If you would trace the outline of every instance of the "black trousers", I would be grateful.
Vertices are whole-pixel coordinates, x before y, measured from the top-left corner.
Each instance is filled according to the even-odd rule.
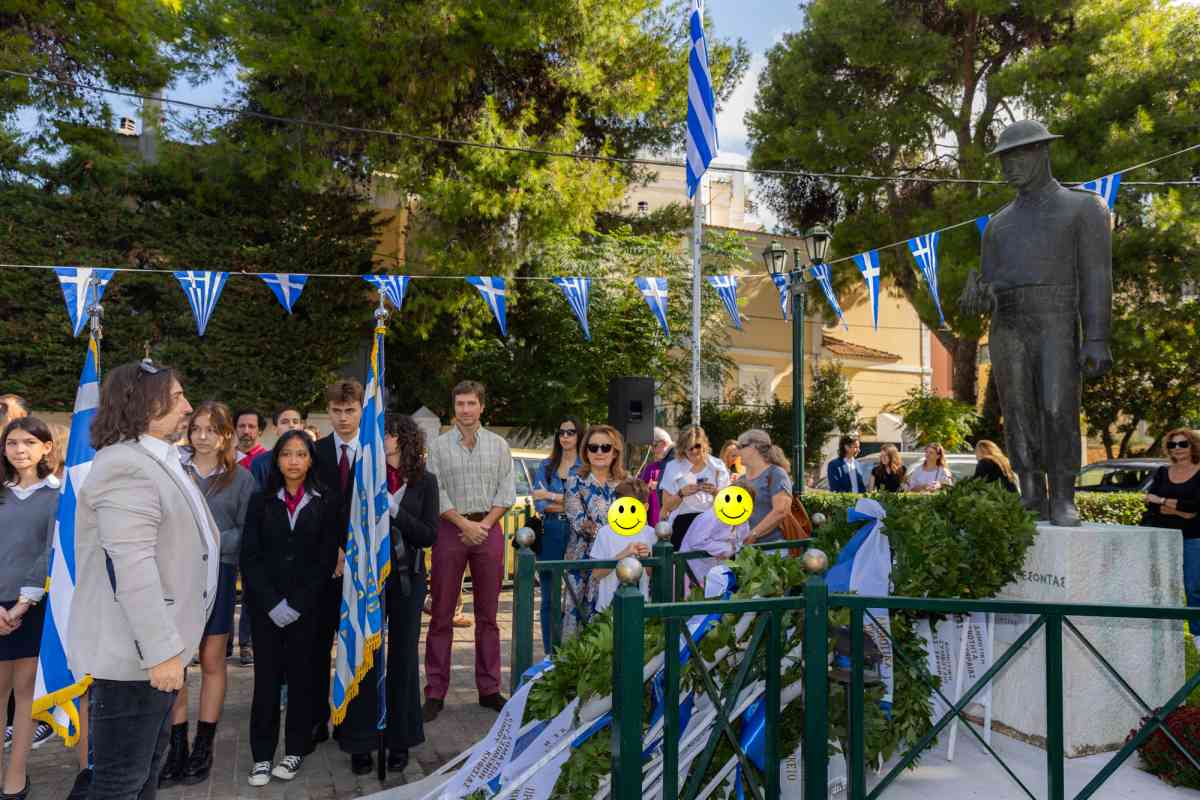
[[[154,800],[168,738],[170,715],[177,693],[158,691],[147,681],[119,681],[95,679],[88,692],[90,744],[94,754],[93,778],[89,791],[89,800]]]
[[[386,740],[389,751],[407,750],[424,742],[419,664],[419,645],[422,609],[427,589],[426,574],[422,571],[410,575],[408,595],[403,594],[394,575],[387,582],[386,608],[388,617],[387,628],[386,673],[387,719]],[[353,754],[374,752],[377,748],[378,698],[377,686],[379,659],[365,677],[358,694],[348,707],[346,718],[338,729],[337,742],[344,752]]]
[[[680,550],[684,538],[691,525],[700,514],[698,513],[690,513],[688,514],[680,514],[676,516],[672,523],[672,544],[676,551]]]
[[[332,660],[332,648],[339,625],[342,594],[342,577],[328,580],[319,592],[314,612],[315,626],[311,651],[309,656],[312,673],[311,726],[327,725],[331,715],[330,703]],[[289,698],[296,697],[289,688]],[[256,654],[258,645],[256,640]]]
[[[306,755],[312,750],[312,671],[308,662],[313,652],[316,619],[313,613],[302,614],[299,620],[283,628],[276,626],[265,611],[249,606],[255,651],[254,678],[250,725],[252,756],[255,762],[272,761],[278,744],[280,725],[280,692],[285,682],[289,688],[289,698],[285,726],[283,755]]]

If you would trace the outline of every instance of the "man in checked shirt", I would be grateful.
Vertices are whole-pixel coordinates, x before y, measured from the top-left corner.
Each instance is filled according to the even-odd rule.
[[[506,700],[500,693],[501,668],[499,631],[496,620],[504,560],[504,542],[499,520],[515,500],[513,465],[509,446],[503,438],[483,428],[480,422],[485,403],[485,387],[476,381],[462,381],[452,390],[453,428],[437,438],[429,448],[428,467],[438,478],[440,519],[437,540],[433,547],[431,576],[432,618],[427,636],[425,661],[427,682],[422,717],[429,723],[441,712],[449,685],[452,639],[452,622],[466,565],[471,564],[475,621],[475,678],[481,706],[499,711]]]

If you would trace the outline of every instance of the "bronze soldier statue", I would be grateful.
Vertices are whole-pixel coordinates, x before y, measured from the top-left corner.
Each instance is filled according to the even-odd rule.
[[[961,302],[964,312],[991,313],[989,351],[1004,420],[1006,443],[1026,507],[1056,525],[1077,526],[1080,520],[1074,501],[1074,487],[1080,464],[1081,373],[1097,377],[1113,365],[1109,347],[1112,296],[1110,215],[1104,201],[1093,191],[1062,187],[1050,173],[1049,141],[1059,138],[1037,121],[1016,122],[1002,132],[992,154],[1000,157],[1004,179],[1019,191],[1015,200],[991,217],[983,237],[980,277],[970,274]]]

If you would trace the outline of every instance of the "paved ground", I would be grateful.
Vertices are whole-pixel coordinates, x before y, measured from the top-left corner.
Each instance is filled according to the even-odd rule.
[[[495,712],[478,707],[474,679],[474,628],[455,628],[452,666],[452,683],[445,710],[437,720],[425,727],[426,743],[412,751],[412,761],[403,775],[391,775],[383,785],[373,776],[362,777],[351,774],[348,757],[332,741],[321,745],[305,762],[298,777],[290,783],[274,780],[266,788],[256,789],[249,786],[246,779],[251,763],[249,747],[249,716],[253,669],[240,667],[234,659],[229,665],[230,680],[224,715],[217,732],[213,774],[205,784],[163,790],[158,796],[164,800],[224,800],[238,798],[331,800],[362,796],[418,779],[428,774],[481,738],[496,717]],[[65,798],[77,773],[76,753],[54,739],[31,756],[32,800]],[[511,593],[506,591],[501,595],[499,621],[501,631],[504,687],[508,687],[509,643],[511,632]],[[193,706],[192,720],[199,693],[199,670],[192,669],[189,675],[189,693]],[[465,609],[469,615],[473,608],[468,594]],[[540,658],[540,642],[535,644],[535,658]]]

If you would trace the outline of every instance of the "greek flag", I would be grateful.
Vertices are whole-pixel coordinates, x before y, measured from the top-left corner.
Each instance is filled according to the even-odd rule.
[[[669,342],[670,334],[667,316],[667,297],[668,283],[666,278],[650,277],[636,277],[635,281],[647,304],[657,320]]]
[[[811,266],[810,275],[818,282],[827,300],[838,318],[842,322],[844,330],[848,330],[848,325],[845,320],[844,315],[832,286],[831,281],[831,268],[829,264],[822,263]]]
[[[985,214],[976,218],[975,220],[976,226],[981,237],[984,235],[987,225],[990,220],[990,215]]]
[[[866,283],[871,306],[874,329],[878,330],[879,289],[880,281],[880,274],[878,253],[875,249],[853,256],[853,261],[860,271]]]
[[[1082,184],[1081,188],[1087,189],[1097,193],[1102,197],[1111,211],[1115,204],[1123,173],[1117,172]]]
[[[76,492],[88,475],[95,453],[90,441],[90,427],[98,405],[99,387],[99,357],[96,339],[90,338],[75,400],[65,461],[66,473],[61,489],[50,558],[49,582],[33,704],[33,716],[51,725],[68,746],[74,746],[79,736],[79,716],[76,701],[86,690],[91,681],[90,676],[75,677],[68,666],[65,644],[68,640],[70,607],[75,585],[75,532]]]
[[[561,288],[571,309],[581,324],[585,339],[591,341],[588,319],[588,310],[590,291],[590,279],[585,277],[556,277],[551,279],[553,283]]]
[[[182,271],[174,273],[185,293],[193,311],[197,323],[198,335],[203,336],[210,318],[216,306],[228,278],[228,273],[222,272],[190,271]]]
[[[78,268],[70,267],[57,267],[53,269],[60,282],[72,328],[73,336],[79,336],[88,322],[88,309],[94,303],[99,304],[107,284],[112,278],[115,271],[111,269]],[[93,276],[100,283],[93,289],[91,283]]]
[[[740,318],[737,301],[737,292],[738,280],[736,276],[730,275],[708,276],[707,281],[717,293],[725,307],[735,328],[741,329]]]
[[[945,324],[944,316],[940,304],[938,285],[938,256],[937,251],[940,233],[936,231],[909,240],[909,248],[930,290],[941,324]]]
[[[401,308],[405,297],[407,285],[409,281],[409,276],[385,275],[367,275],[363,278],[383,293],[398,312]]]
[[[375,330],[370,370],[359,434],[360,448],[352,493],[350,525],[345,545],[345,566],[331,704],[334,724],[343,722],[349,703],[358,693],[361,682],[374,663],[376,652],[381,645],[383,623],[382,588],[391,568],[390,522],[385,453],[383,440],[385,409],[383,396],[385,327],[379,325]],[[385,697],[380,695],[381,714]]]
[[[772,273],[771,277],[779,292],[782,316],[785,321],[789,319],[789,280],[787,275]]]
[[[284,273],[267,273],[260,276],[271,289],[285,310],[291,315],[294,306],[301,294],[308,279],[308,275]]]
[[[713,92],[703,25],[703,14],[699,0],[691,0],[689,15],[689,25],[692,46],[689,54],[687,127],[686,148],[688,198],[693,197],[704,173],[717,152],[718,146],[715,115],[715,98]]]
[[[506,291],[504,278],[496,276],[472,276],[466,278],[467,282],[476,287],[492,312],[499,326],[503,336],[507,336],[506,311]]]

